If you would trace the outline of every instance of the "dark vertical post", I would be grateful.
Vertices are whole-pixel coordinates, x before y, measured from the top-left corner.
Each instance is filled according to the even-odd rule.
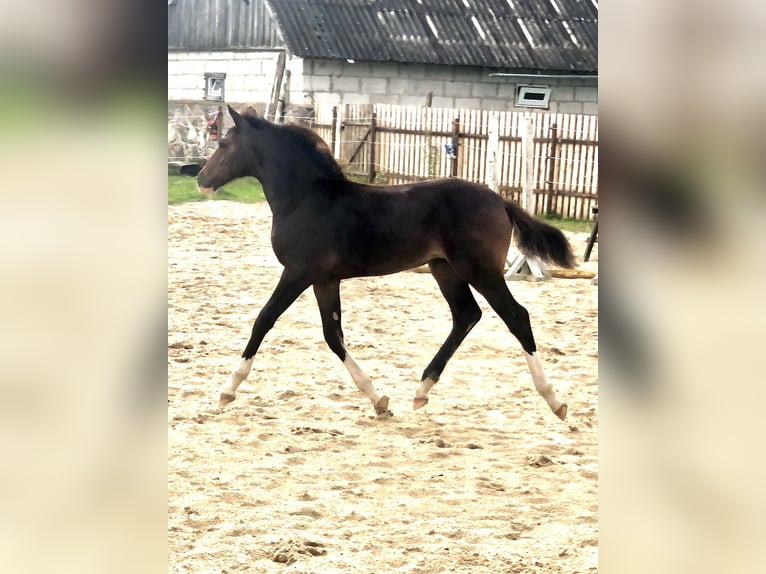
[[[332,112],[332,116],[331,139],[331,148],[334,155],[336,147],[337,130],[338,112],[338,107],[333,105]]]
[[[375,111],[372,111],[371,122],[369,136],[370,145],[369,162],[369,171],[368,175],[370,183],[374,183],[376,174],[376,167],[375,163],[376,159],[376,139],[377,115]]]
[[[583,259],[586,263],[589,259],[594,244],[597,240],[598,230],[598,207],[592,207],[591,210],[596,216],[594,224],[592,230],[591,234],[587,243],[585,253]]]
[[[455,118],[453,124],[453,131],[452,142],[454,153],[454,158],[452,159],[451,174],[452,177],[457,177],[458,175],[459,142],[460,126],[460,122],[459,118]]]
[[[270,111],[273,116],[274,123],[278,123],[279,107],[279,101],[285,70],[286,55],[284,51],[281,51],[278,56],[277,66],[272,93],[271,102],[267,109],[266,118],[267,120]]]
[[[219,141],[223,136],[225,132],[224,129],[224,119],[226,116],[224,113],[224,109],[222,105],[218,105],[218,113],[215,120],[217,132],[217,136]]]
[[[547,191],[547,198],[546,213],[549,214],[553,212],[553,199],[555,191],[554,187],[555,167],[556,166],[558,141],[557,132],[557,124],[553,123],[551,127],[551,131],[549,147],[548,162],[548,175],[546,183]]]
[[[214,122],[216,137],[215,135],[216,147],[220,146],[220,140],[222,139],[225,132],[224,125],[224,121],[228,114],[225,115],[223,106],[219,105],[217,114]],[[203,152],[207,161],[212,152],[209,140]]]

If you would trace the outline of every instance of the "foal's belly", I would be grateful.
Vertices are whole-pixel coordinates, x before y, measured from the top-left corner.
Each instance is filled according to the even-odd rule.
[[[347,255],[344,261],[340,261],[338,268],[343,277],[386,275],[410,269],[424,264],[433,259],[444,257],[443,250],[434,242],[430,241],[422,242],[407,241],[398,243],[387,243],[366,248],[364,246],[353,249]]]

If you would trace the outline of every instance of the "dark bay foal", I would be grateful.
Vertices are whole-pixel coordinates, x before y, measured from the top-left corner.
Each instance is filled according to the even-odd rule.
[[[538,355],[527,311],[513,298],[502,275],[513,230],[520,250],[528,255],[572,268],[573,258],[569,244],[560,231],[533,218],[519,206],[500,197],[485,186],[456,179],[444,179],[397,186],[364,185],[347,180],[325,143],[311,131],[295,125],[275,125],[259,117],[250,109],[240,114],[228,107],[234,125],[198,176],[201,191],[210,192],[239,177],[253,176],[261,182],[273,215],[272,247],[284,270],[275,290],[257,317],[240,363],[220,393],[221,403],[234,401],[237,389],[248,375],[261,342],[281,314],[308,288],[313,286],[328,346],[343,362],[359,389],[369,398],[378,414],[388,411],[388,397],[379,395],[370,379],[345,348],[341,323],[340,281],[347,278],[395,273],[427,263],[451,309],[454,327],[423,374],[412,405],[416,409],[427,403],[429,390],[436,383],[450,358],[482,315],[469,287],[473,286],[496,311],[522,346],[536,388],[560,420],[566,417],[567,405],[558,399],[552,385],[546,379]]]

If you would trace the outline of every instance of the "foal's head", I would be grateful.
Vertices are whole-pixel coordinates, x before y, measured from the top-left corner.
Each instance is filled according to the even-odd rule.
[[[310,130],[296,125],[277,125],[257,116],[252,107],[240,114],[229,106],[228,110],[235,124],[219,142],[219,146],[198,175],[198,184],[202,192],[210,193],[235,179],[246,176],[252,176],[264,183],[264,176],[270,174],[274,177],[291,177],[297,174],[307,177],[339,179],[345,177],[325,142]]]
[[[247,111],[242,115],[229,106],[228,110],[235,124],[219,141],[219,145],[198,175],[198,185],[201,191],[207,193],[212,193],[227,183],[238,178],[253,175],[254,161],[253,150],[248,141],[248,130],[253,129],[246,117],[255,118],[255,112]]]

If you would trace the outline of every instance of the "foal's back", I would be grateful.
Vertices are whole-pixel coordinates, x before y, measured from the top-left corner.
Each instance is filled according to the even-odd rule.
[[[389,186],[364,185],[348,182],[327,185],[306,205],[306,212],[320,220],[300,227],[312,230],[312,248],[335,252],[339,277],[388,274],[421,265],[434,259],[450,259],[460,256],[471,256],[470,250],[494,249],[496,244],[506,252],[510,241],[510,224],[501,198],[484,186],[454,179],[443,179],[412,184]]]

